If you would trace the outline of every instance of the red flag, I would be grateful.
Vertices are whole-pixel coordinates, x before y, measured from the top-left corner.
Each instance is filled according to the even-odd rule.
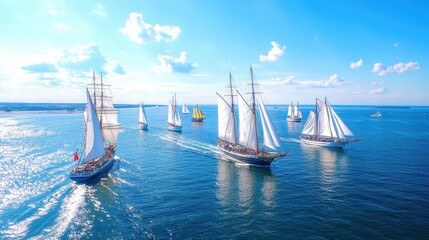
[[[77,161],[79,158],[78,154],[76,151],[74,154],[74,161]]]

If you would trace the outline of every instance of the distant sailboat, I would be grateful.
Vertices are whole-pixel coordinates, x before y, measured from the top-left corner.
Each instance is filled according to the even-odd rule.
[[[142,103],[140,103],[139,106],[139,116],[138,125],[139,129],[143,130],[147,130],[148,128],[148,122],[147,120],[145,111]]]
[[[363,140],[363,139],[357,137],[344,123],[336,113],[328,102],[325,97],[325,103],[316,98],[316,108],[315,112],[311,111],[302,131],[301,141],[307,144],[329,147],[342,148],[348,143]]]
[[[158,105],[157,104],[155,108],[158,109]]]
[[[185,114],[189,114],[190,113],[188,109],[184,103],[182,106],[182,113]]]
[[[202,111],[201,110],[198,105],[195,107],[193,107],[193,113],[191,121],[194,122],[201,122],[206,118]]]
[[[381,117],[382,116],[380,112],[378,110],[377,112],[371,115],[371,117]]]
[[[100,77],[101,84],[95,84],[95,73],[93,76],[93,84],[90,84],[86,91],[87,99],[87,105],[84,112],[85,132],[83,156],[78,159],[78,163],[70,173],[70,178],[75,181],[80,182],[96,178],[96,177],[106,173],[110,170],[114,162],[115,151],[117,143],[117,138],[120,127],[117,120],[117,110],[113,107],[112,96],[107,95],[111,92],[110,85],[103,85],[102,77]]]
[[[263,149],[259,149],[256,118],[256,105],[259,106],[259,112],[262,128],[264,146],[277,151],[282,145],[269,117],[263,102],[261,96],[256,96],[255,89],[255,85],[253,79],[253,70],[250,66],[251,82],[251,104],[248,104],[241,94],[236,90],[238,96],[239,130],[239,138],[237,143],[233,92],[232,88],[231,73],[230,76],[230,91],[229,95],[231,99],[229,104],[220,94],[217,93],[218,111],[218,145],[219,149],[229,156],[243,163],[259,166],[270,166],[275,159],[287,155],[279,152],[269,152]],[[258,100],[258,104],[255,101]]]
[[[288,108],[288,112],[287,117],[288,115],[287,121],[290,122],[301,122],[302,118],[302,114],[300,110],[299,111],[298,101],[296,105],[295,104],[294,106],[292,101]]]
[[[180,117],[178,112],[177,111],[176,96],[175,94],[170,102],[169,100],[168,111],[168,130],[178,132],[182,132],[182,125]]]

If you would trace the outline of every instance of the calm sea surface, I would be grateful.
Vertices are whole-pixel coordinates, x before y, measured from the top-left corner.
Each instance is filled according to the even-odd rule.
[[[193,238],[226,239],[230,238],[245,239],[429,239],[429,108],[381,108],[382,117],[377,119],[369,116],[378,109],[371,107],[335,107],[336,111],[350,129],[366,140],[348,145],[343,151],[303,145],[297,140],[304,123],[289,123],[285,121],[287,106],[268,106],[268,110],[290,156],[274,162],[271,168],[256,168],[231,162],[216,148],[217,130],[217,106],[201,106],[207,118],[203,124],[190,123],[191,114],[181,115],[184,126],[181,134],[166,131],[167,107],[146,108],[149,124],[149,131],[137,130],[138,108],[123,108],[119,110],[119,120],[123,127],[118,140],[116,164],[107,176],[90,185],[77,185],[67,177],[72,167],[73,152],[83,144],[83,121],[81,112],[68,113],[18,114],[0,113],[0,239],[86,238],[97,239],[163,238],[182,239]],[[305,119],[313,107],[303,106],[302,111]]]

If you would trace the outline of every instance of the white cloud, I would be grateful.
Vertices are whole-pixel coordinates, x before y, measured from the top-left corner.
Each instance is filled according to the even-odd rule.
[[[160,65],[157,65],[153,66],[153,71],[157,73],[161,73],[165,72],[172,73],[170,72],[188,73],[192,71],[198,65],[195,63],[190,63],[186,62],[186,60],[187,52],[182,51],[179,58],[171,57],[173,56],[162,55],[158,55],[158,60],[160,61]]]
[[[380,86],[384,84],[384,81],[377,82],[373,81],[375,82],[372,82],[368,85],[371,86]]]
[[[383,76],[389,73],[395,72],[396,73],[402,73],[406,71],[416,71],[420,69],[418,62],[414,61],[416,62],[402,63],[398,63],[392,66],[387,67],[385,66],[381,63],[375,63],[373,69],[372,68],[372,73],[378,74],[379,76]]]
[[[285,50],[286,50],[286,46],[280,47],[280,45],[274,41],[271,42],[272,47],[271,49],[266,56],[261,54],[259,57],[261,62],[263,62],[267,61],[272,62],[276,61],[283,55]]]
[[[396,42],[393,44],[394,47],[398,47],[400,44],[400,42]]]
[[[92,11],[93,14],[100,16],[106,16],[107,14],[101,2],[97,2],[96,6]]]
[[[382,94],[387,92],[388,91],[385,87],[381,87],[379,88],[373,89],[368,92],[370,94]]]
[[[144,22],[142,13],[133,12],[129,14],[129,19],[127,19],[124,27],[120,30],[124,35],[128,36],[130,40],[138,44],[150,43],[151,42],[171,41],[176,39],[180,35],[181,31],[180,27],[175,26],[171,26],[155,24],[154,26],[151,24]]]
[[[345,85],[349,84],[348,83],[344,78],[338,76],[338,74],[334,74],[327,80],[318,81],[312,80],[302,80],[300,81],[296,80],[294,76],[289,76],[285,79],[279,78],[273,78],[270,80],[266,81],[262,81],[261,84],[270,85],[296,85],[300,87],[309,88],[332,88],[339,87]]]
[[[69,27],[61,23],[56,22],[55,24],[54,22],[54,27],[59,30],[67,30]]]
[[[351,69],[355,69],[359,68],[363,65],[363,61],[364,60],[360,59],[356,62],[351,62],[350,67]]]
[[[94,44],[88,44],[75,48],[67,49],[63,50],[63,54],[58,61],[58,65],[66,69],[71,73],[80,75],[84,73],[90,72],[93,70],[98,73],[103,72],[107,62],[105,58],[101,53],[98,46]]]
[[[119,74],[124,76],[125,72],[121,65],[116,61],[109,61],[106,66],[105,69],[107,72]]]

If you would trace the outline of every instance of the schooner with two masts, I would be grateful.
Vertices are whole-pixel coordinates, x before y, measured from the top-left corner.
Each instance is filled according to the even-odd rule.
[[[231,73],[229,79],[230,87],[230,92],[228,93],[230,97],[230,103],[217,92],[218,112],[218,148],[227,155],[242,163],[258,166],[269,166],[276,159],[287,155],[278,151],[283,146],[276,132],[267,112],[261,96],[256,94],[252,67],[250,67],[251,83],[251,93],[250,105],[242,96],[239,91],[236,91],[238,100],[238,105],[239,137],[237,142],[234,103],[234,99]],[[263,142],[265,147],[276,151],[276,152],[264,150],[264,148],[260,149],[258,141],[258,131],[256,113],[256,106],[258,105],[260,119],[262,127]]]
[[[176,132],[182,132],[182,124],[179,113],[178,114],[177,108],[176,95],[175,95],[171,98],[173,99],[169,101],[168,109],[168,113],[167,126],[168,130]]]
[[[287,121],[290,122],[301,122],[302,118],[302,114],[299,108],[298,101],[296,105],[292,104],[294,103],[292,101],[288,108],[288,112],[287,117],[288,115]]]
[[[313,145],[328,147],[338,148],[342,148],[348,143],[363,140],[362,138],[358,138],[345,124],[337,114],[328,102],[326,96],[324,102],[316,98],[316,108],[314,112],[312,110],[309,115],[302,131],[302,134],[300,138],[303,143]]]
[[[83,114],[85,126],[85,133],[83,153],[79,159],[77,164],[70,173],[70,178],[75,181],[79,182],[83,182],[97,177],[108,172],[113,165],[117,142],[117,138],[120,127],[118,123],[118,112],[114,107],[112,101],[111,86],[103,83],[102,76],[100,76],[100,84],[96,83],[96,77],[93,72],[93,83],[88,85],[86,90],[87,100],[86,108]]]

